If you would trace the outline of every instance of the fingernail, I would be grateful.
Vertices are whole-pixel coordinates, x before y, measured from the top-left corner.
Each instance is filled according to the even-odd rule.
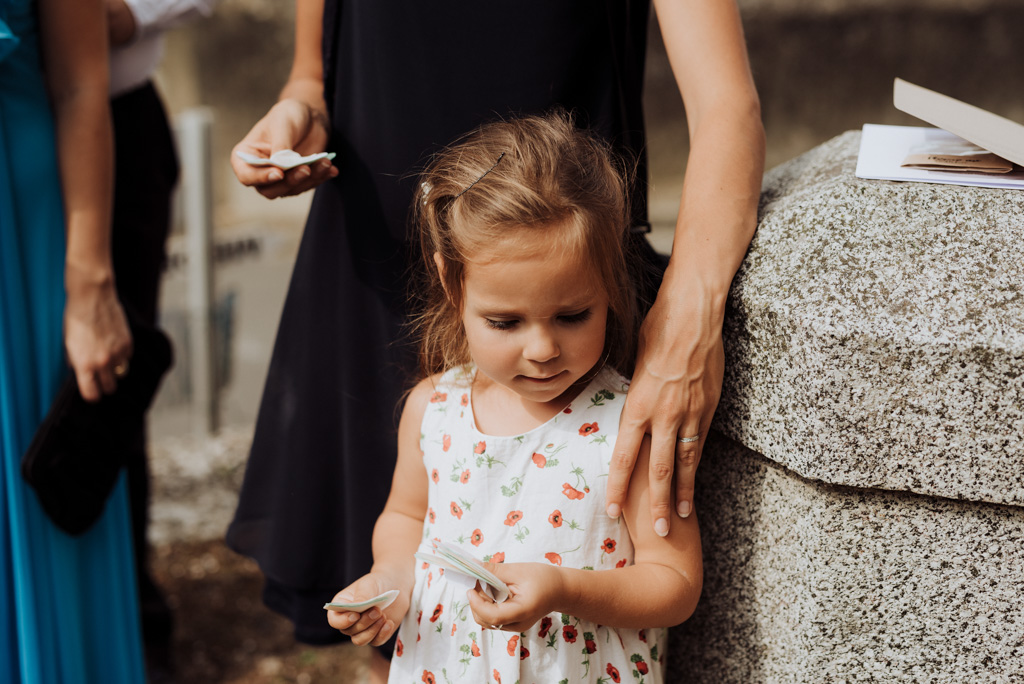
[[[268,180],[271,182],[276,182],[282,180],[284,177],[283,173],[279,170],[276,169],[271,171],[268,175]]]
[[[691,509],[691,505],[689,501],[683,501],[678,504],[678,515],[682,518],[686,518],[690,515]]]
[[[374,620],[378,619],[380,616],[380,612],[375,607],[369,611],[367,615],[368,615],[369,619]]]
[[[621,510],[618,504],[610,504],[607,508],[606,512],[609,517],[613,519],[618,518],[621,514]]]
[[[655,531],[659,536],[664,537],[669,533],[669,526],[668,521],[664,518],[660,518],[655,522],[654,527]]]

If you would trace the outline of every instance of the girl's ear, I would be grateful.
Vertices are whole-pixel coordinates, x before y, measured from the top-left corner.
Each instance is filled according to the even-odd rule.
[[[440,282],[450,303],[455,303],[448,289],[445,277],[445,266],[442,257],[438,251],[434,251],[433,257],[438,273]]]

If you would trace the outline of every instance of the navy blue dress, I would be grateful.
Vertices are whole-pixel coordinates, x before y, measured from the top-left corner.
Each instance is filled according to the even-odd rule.
[[[407,219],[418,172],[435,150],[488,120],[549,110],[557,104],[576,114],[578,125],[594,128],[641,164],[633,196],[637,224],[645,223],[645,166],[641,91],[650,3],[607,0],[553,0],[406,2],[399,0],[327,0],[324,24],[325,90],[333,128],[329,149],[338,153],[339,176],[316,191],[287,296],[264,393],[239,505],[226,539],[233,549],[257,559],[267,579],[264,601],[296,623],[296,637],[309,643],[329,643],[343,637],[327,625],[322,603],[370,569],[372,527],[385,502],[396,456],[396,431],[402,393],[416,381],[412,347],[403,339],[409,270],[415,256]]]

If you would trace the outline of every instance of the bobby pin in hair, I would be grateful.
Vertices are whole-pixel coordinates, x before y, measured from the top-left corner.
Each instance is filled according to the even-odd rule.
[[[454,197],[453,200],[457,199],[467,192],[497,167],[500,162],[505,155],[505,152],[502,152],[497,159],[494,164],[477,179]]]

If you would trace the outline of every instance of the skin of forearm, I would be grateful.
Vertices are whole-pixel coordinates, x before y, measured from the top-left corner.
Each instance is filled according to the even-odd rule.
[[[112,134],[108,112],[106,90],[73,87],[55,97],[54,101],[60,172],[65,200],[67,252],[66,259],[68,271],[94,284],[101,284],[113,280],[110,244],[110,227],[113,166]],[[89,169],[83,169],[81,160],[89,160]]]
[[[423,527],[422,515],[419,519],[408,513],[386,508],[376,523],[372,539],[372,545],[374,562],[372,572],[379,572],[392,578],[401,585],[393,587],[411,593],[414,582],[415,554],[422,537]]]
[[[756,100],[744,108],[723,107],[723,111],[704,116],[691,132],[691,149],[674,238],[672,255],[666,277],[670,283],[678,278],[691,279],[702,284],[718,309],[722,309],[732,280],[746,252],[754,233],[764,160],[765,141]]]
[[[555,610],[582,619],[613,627],[632,629],[675,626],[688,619],[696,607],[702,585],[676,569],[653,563],[644,563],[619,569],[597,571],[566,568],[557,568],[562,577],[563,592]]]

